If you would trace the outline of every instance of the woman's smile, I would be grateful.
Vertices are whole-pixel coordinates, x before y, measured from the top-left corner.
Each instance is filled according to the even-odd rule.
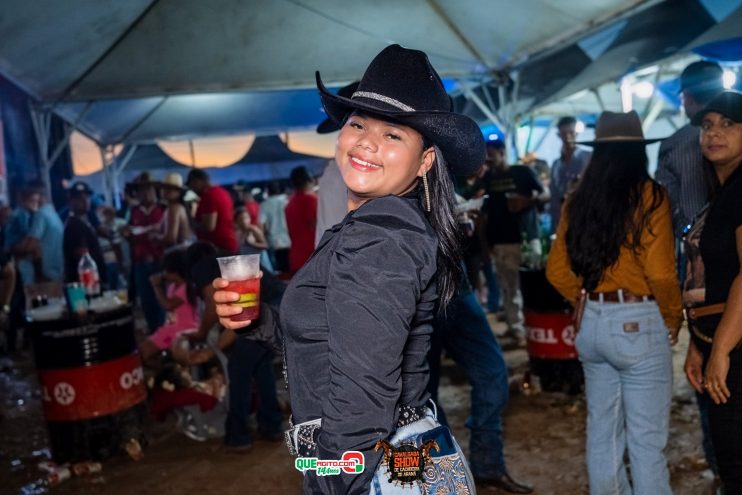
[[[351,154],[350,157],[350,163],[353,168],[359,171],[364,172],[372,172],[377,171],[383,168],[381,165],[364,160],[358,157]]]

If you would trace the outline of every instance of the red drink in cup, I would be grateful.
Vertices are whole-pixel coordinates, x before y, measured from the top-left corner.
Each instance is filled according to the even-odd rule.
[[[260,255],[241,255],[237,256],[218,258],[222,278],[230,282],[226,290],[240,293],[240,299],[232,305],[242,307],[242,312],[231,317],[231,321],[242,321],[259,319],[260,313]]]
[[[234,304],[238,306],[242,307],[242,313],[231,317],[231,320],[236,321],[255,320],[259,318],[260,312],[260,278],[252,278],[252,279],[237,281],[230,281],[226,290],[236,292],[240,294],[240,299]]]

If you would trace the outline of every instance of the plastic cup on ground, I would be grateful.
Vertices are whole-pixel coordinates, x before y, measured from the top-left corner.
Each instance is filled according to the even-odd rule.
[[[233,316],[229,319],[236,321],[257,320],[260,315],[260,255],[242,255],[217,258],[222,278],[230,282],[226,290],[239,293],[240,299],[232,304],[242,308],[242,313]]]

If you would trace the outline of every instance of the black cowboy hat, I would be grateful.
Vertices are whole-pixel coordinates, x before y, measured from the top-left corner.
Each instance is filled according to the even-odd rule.
[[[485,151],[483,136],[477,124],[471,118],[450,111],[451,103],[439,76],[430,63],[426,54],[422,51],[407,49],[395,44],[387,47],[379,53],[369,65],[356,90],[349,98],[331,94],[323,84],[319,72],[316,73],[316,80],[324,108],[328,116],[340,125],[351,111],[358,110],[375,114],[415,129],[439,148],[451,169],[457,174],[468,174],[478,170],[484,161]]]
[[[595,129],[595,138],[590,141],[578,141],[577,144],[592,146],[600,144],[613,143],[633,143],[649,145],[665,138],[646,139],[644,138],[641,121],[636,111],[632,111],[624,113],[605,111],[599,116]]]
[[[319,134],[326,134],[340,130],[340,124],[331,118],[329,116],[317,126],[316,131]],[[357,89],[360,83],[359,81],[356,81],[339,89],[337,95],[346,98],[351,98]]]

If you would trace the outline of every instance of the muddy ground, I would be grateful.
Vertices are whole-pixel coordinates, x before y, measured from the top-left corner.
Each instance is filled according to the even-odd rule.
[[[142,460],[135,462],[124,456],[104,461],[102,473],[71,479],[49,489],[42,481],[43,476],[36,466],[49,455],[39,390],[29,352],[25,351],[13,358],[0,358],[0,494],[30,494],[51,492],[55,494],[111,495],[150,494],[238,495],[291,494],[300,492],[301,476],[293,467],[293,462],[282,443],[257,442],[251,452],[241,455],[226,452],[218,440],[195,442],[176,431],[174,419],[148,425],[151,441]],[[584,456],[585,405],[582,397],[556,393],[539,392],[537,386],[529,396],[522,393],[520,380],[527,369],[526,351],[516,349],[505,352],[511,376],[513,394],[505,417],[505,440],[507,461],[513,477],[533,483],[537,494],[588,494]],[[711,477],[702,460],[698,416],[693,396],[682,374],[682,361],[687,343],[687,336],[675,349],[675,386],[668,456],[675,495],[702,495],[710,492]],[[469,404],[469,387],[453,363],[447,362],[441,393],[441,402],[446,408],[456,436],[467,450],[468,433],[464,426]],[[480,493],[498,493],[491,489],[480,489]],[[496,335],[504,330],[494,324]]]

